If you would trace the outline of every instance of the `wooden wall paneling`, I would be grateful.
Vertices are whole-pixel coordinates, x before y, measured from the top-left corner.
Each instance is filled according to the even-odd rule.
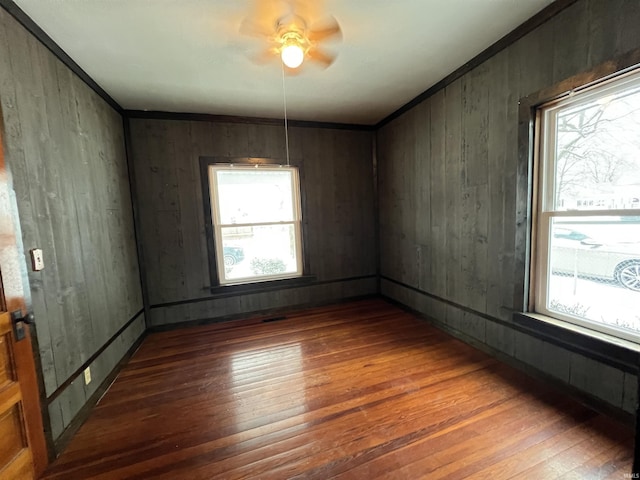
[[[446,179],[446,104],[445,91],[441,90],[430,99],[429,120],[429,147],[431,163],[429,190],[430,188],[431,210],[430,220],[431,226],[431,237],[426,240],[430,243],[431,253],[430,278],[428,291],[439,297],[446,297],[447,283],[447,237],[446,232],[447,204],[447,197],[451,195]]]
[[[63,418],[61,405],[61,401],[60,397],[59,397],[50,402],[47,408],[47,412],[49,417],[49,425],[44,428],[49,431],[52,439],[58,438],[64,432],[65,426]]]
[[[592,66],[600,64],[610,58],[611,52],[615,52],[616,56],[624,52],[617,51],[616,44],[617,36],[610,33],[618,31],[617,23],[623,20],[624,14],[621,9],[622,5],[620,2],[606,2],[599,1],[591,3],[590,7],[586,13],[587,17],[587,31],[588,45],[587,58],[588,64]]]
[[[263,129],[266,135],[264,148],[271,158],[286,158],[285,136],[284,119],[281,125],[268,126],[270,128]],[[289,138],[290,146],[290,150],[295,146],[295,139]],[[293,130],[289,124],[289,136]]]
[[[388,237],[387,241],[388,245],[384,250],[386,256],[388,256],[389,274],[396,278],[407,280],[408,276],[409,263],[415,259],[415,245],[410,231],[405,231],[405,227],[408,221],[414,221],[413,212],[408,212],[409,204],[405,195],[415,195],[408,189],[404,190],[402,185],[403,177],[402,172],[408,168],[406,157],[407,142],[404,129],[406,116],[402,115],[386,130],[390,142],[385,161],[389,164],[388,169],[384,172],[385,186],[381,193],[389,204],[384,223],[384,231]],[[411,220],[406,219],[410,216]]]
[[[578,3],[561,12],[554,19],[553,42],[553,48],[549,53],[553,59],[553,76],[552,83],[557,83],[590,67],[588,63],[589,41],[589,31],[588,8],[584,8],[583,4]]]
[[[361,171],[356,174],[362,179],[358,184],[358,189],[354,193],[355,199],[351,217],[356,218],[359,222],[355,231],[355,243],[365,246],[354,268],[353,273],[357,272],[361,275],[376,274],[378,270],[378,253],[376,199],[375,183],[372,161],[374,136],[372,132],[360,131],[353,134],[358,140],[351,155],[357,156]]]
[[[335,263],[342,261],[342,256],[347,253],[339,246],[337,237],[340,226],[336,225],[339,217],[337,190],[335,180],[340,173],[340,168],[346,168],[342,159],[338,159],[332,155],[336,150],[335,140],[324,131],[318,131],[318,135],[314,138],[315,142],[305,147],[305,164],[312,162],[318,162],[322,167],[315,171],[315,177],[313,181],[321,190],[322,204],[316,206],[322,210],[322,224],[308,224],[309,234],[318,239],[321,246],[320,254],[322,261],[322,266],[317,273],[322,279],[332,275],[334,271],[339,271],[340,267]],[[319,144],[324,146],[322,151],[318,149]],[[336,228],[328,228],[329,225],[336,226]],[[342,164],[336,166],[336,160]],[[329,156],[334,157],[329,161]]]
[[[203,278],[200,272],[207,269],[206,262],[201,260],[207,258],[206,247],[204,251],[204,256],[199,257],[197,253],[201,251],[204,234],[203,225],[204,227],[202,195],[200,183],[199,156],[194,148],[193,127],[194,122],[185,122],[175,132],[174,142],[175,150],[175,159],[177,166],[178,191],[180,206],[180,229],[185,271],[190,273],[184,277],[185,284],[184,298],[191,298],[199,292],[204,292],[203,288],[209,283],[203,283]],[[180,158],[184,153],[184,158]]]
[[[513,237],[505,236],[505,230],[512,235],[512,229],[507,226],[513,223],[504,220],[510,218],[506,198],[506,184],[513,181],[513,176],[507,172],[515,172],[516,161],[507,163],[507,150],[508,144],[505,140],[505,135],[513,121],[513,115],[508,116],[508,111],[512,113],[517,111],[509,100],[514,101],[509,95],[507,60],[507,54],[503,51],[487,61],[488,75],[488,103],[492,106],[488,110],[488,127],[487,142],[488,164],[488,202],[487,257],[486,313],[498,318],[509,318],[514,305],[508,304],[505,311],[503,307],[503,294],[505,282],[510,280],[504,277],[504,262],[508,263],[508,255]]]
[[[568,384],[570,380],[571,364],[571,352],[556,345],[543,341],[542,350],[539,354],[539,358],[541,359],[541,370],[554,377]]]
[[[515,356],[516,344],[514,337],[515,335],[515,331],[495,322],[486,322],[485,331],[486,344],[498,351],[501,351],[510,356]]]
[[[13,77],[14,73],[12,65],[11,50],[9,46],[9,38],[14,38],[13,25],[7,22],[7,14],[0,8],[0,99],[4,116],[6,153],[7,158],[12,158],[16,165],[11,167],[13,172],[14,191],[19,205],[30,205],[30,197],[28,189],[24,188],[29,176],[18,173],[25,170],[25,153],[22,144],[22,132],[17,101],[16,86]],[[38,338],[41,345],[41,358],[45,389],[52,392],[56,387],[55,368],[51,346],[51,334],[48,323],[38,326]],[[23,222],[21,229],[24,235],[32,237],[37,229],[34,222]],[[41,298],[36,298],[31,303],[43,302]],[[30,295],[29,290],[25,288],[25,293],[27,300]],[[32,283],[31,288],[38,288],[37,284]]]
[[[638,402],[638,375],[628,372],[624,372],[624,381],[623,394],[622,407],[624,411],[631,412],[637,412]]]
[[[42,85],[37,81],[43,77],[38,62],[31,57],[30,42],[35,47],[35,41],[22,33],[19,26],[14,22],[7,22],[8,38],[12,39],[9,51],[12,68],[12,77],[26,80],[15,83],[17,116],[13,120],[17,122],[16,127],[22,132],[19,138],[8,138],[10,166],[16,180],[16,188],[24,192],[29,192],[26,205],[18,203],[21,219],[32,217],[35,228],[23,230],[23,235],[29,232],[34,233],[41,243],[38,247],[42,248],[52,265],[57,265],[57,252],[55,248],[55,235],[48,193],[52,193],[58,172],[54,165],[45,164],[38,168],[45,152],[40,144],[50,137],[46,120],[41,114],[45,106],[41,103],[44,96]],[[41,348],[51,345],[53,353],[55,380],[45,379],[45,385],[54,389],[64,378],[65,373],[72,371],[72,364],[79,354],[70,348],[70,340],[65,334],[65,305],[58,301],[56,292],[61,291],[58,271],[55,266],[30,277],[41,277],[43,281],[44,310],[35,313],[37,317],[49,322],[51,334],[50,344],[46,341],[40,344]],[[14,157],[11,147],[17,139],[24,154],[19,157]],[[70,352],[69,357],[54,355],[57,349]],[[38,285],[35,281],[32,290],[32,295],[36,295]],[[53,370],[47,366],[43,370],[49,373]],[[40,78],[33,74],[34,70],[40,73]],[[25,241],[25,248],[32,246]],[[71,332],[72,337],[79,332]],[[57,200],[52,197],[51,204]],[[31,132],[40,132],[37,136]],[[46,312],[46,316],[37,314]]]
[[[381,128],[374,134],[377,175],[375,180],[377,192],[377,221],[376,225],[378,241],[378,270],[380,275],[389,275],[389,266],[390,262],[389,255],[386,254],[390,249],[388,248],[389,228],[386,227],[388,216],[389,204],[387,191],[388,173],[390,163],[387,159],[387,153],[390,147],[390,140],[387,133],[392,127],[393,122]],[[383,251],[386,255],[381,255]]]
[[[613,16],[615,24],[611,25],[611,29],[608,34],[616,37],[616,47],[613,55],[622,54],[637,47],[640,43],[640,32],[637,27],[638,23],[637,19],[640,18],[640,4],[634,0],[620,0],[612,5],[608,2],[599,2],[606,4],[610,11],[617,12],[613,9],[619,8],[619,14]],[[594,44],[596,39],[594,38]]]
[[[80,410],[86,401],[87,398],[85,390],[84,381],[83,377],[79,377],[65,389],[60,396],[60,406],[62,414],[63,423],[65,427],[70,424],[76,415]]]
[[[127,320],[139,311],[143,303],[135,233],[129,173],[122,118],[105,103],[94,97],[103,112],[101,116],[109,119],[112,128],[101,130],[105,136],[100,155],[104,153],[107,164],[111,173],[112,183],[106,187],[110,207],[105,218],[109,247],[106,257],[112,260],[106,264],[112,268],[109,284],[112,288],[110,302],[116,308],[117,318],[113,318],[110,334],[117,332]]]
[[[47,427],[57,435],[68,425],[96,387],[74,379],[70,389],[61,388],[87,359],[100,349],[141,306],[141,299],[133,230],[121,117],[12,18],[0,9],[0,63],[5,66],[0,74],[0,97],[5,107],[8,161],[12,170],[25,249],[38,247],[44,250],[45,270],[30,273],[31,297],[28,301],[36,316],[38,338],[45,392],[51,399],[54,392],[60,400],[49,409],[51,425]],[[104,375],[98,365],[97,379]]]
[[[108,197],[105,190],[113,188],[113,179],[101,149],[104,142],[100,130],[107,122],[102,123],[93,95],[79,79],[72,77],[72,89],[77,107],[77,122],[76,127],[80,133],[78,146],[80,150],[73,158],[74,170],[70,172],[71,190],[76,206],[76,219],[79,225],[79,237],[80,249],[78,257],[83,271],[88,300],[88,310],[71,312],[68,317],[69,327],[82,331],[79,341],[80,358],[65,378],[76,369],[117,330],[111,323],[125,321],[110,313],[117,313],[116,305],[110,305],[110,301],[113,297],[111,282],[116,282],[121,280],[110,275],[111,266],[119,260],[107,257],[110,251],[105,219],[108,214]],[[64,241],[65,233],[61,231],[60,242]],[[81,405],[75,410],[74,415],[80,409]]]
[[[624,384],[624,372],[611,366],[600,363],[577,353],[571,353],[571,366],[569,383],[574,386],[584,391],[590,392],[594,395],[603,399],[613,406],[620,408],[622,407]]]
[[[463,97],[462,112],[463,171],[465,188],[487,185],[489,176],[488,165],[488,142],[489,112],[490,108],[489,97],[490,82],[492,78],[489,63],[483,63],[462,78]]]
[[[85,358],[83,349],[92,347],[84,342],[91,337],[88,306],[89,302],[84,267],[82,263],[82,250],[74,191],[75,177],[83,170],[75,161],[74,151],[80,146],[78,137],[68,138],[66,131],[71,128],[74,133],[79,132],[77,127],[78,119],[75,99],[70,88],[71,75],[58,70],[47,52],[40,51],[39,55],[34,51],[35,58],[39,58],[42,65],[42,71],[51,72],[53,78],[43,83],[46,117],[50,133],[40,157],[30,157],[28,169],[41,170],[42,179],[31,177],[28,185],[35,209],[33,214],[38,224],[38,236],[30,238],[35,242],[45,240],[43,245],[31,244],[32,248],[43,248],[46,270],[30,273],[33,280],[45,278],[40,293],[44,298],[44,310],[35,310],[36,315],[45,313],[42,323],[53,322],[52,329],[54,336],[53,355],[56,360],[57,384],[63,383]],[[61,353],[71,350],[69,356]]]
[[[432,193],[431,170],[434,160],[431,155],[430,145],[431,137],[430,126],[431,98],[411,111],[409,122],[413,124],[408,130],[411,136],[407,143],[413,146],[410,152],[407,152],[408,160],[412,162],[413,169],[408,172],[413,178],[409,182],[415,184],[413,200],[415,207],[411,210],[415,227],[415,238],[414,242],[416,261],[416,286],[426,286],[427,290],[432,281],[433,270],[432,237]]]
[[[486,343],[486,326],[487,320],[484,318],[472,312],[464,311],[462,313],[462,317],[459,322],[459,330],[472,337],[482,343]]]
[[[378,228],[379,248],[381,253],[379,261],[380,274],[385,275],[392,275],[396,267],[391,253],[393,250],[392,245],[394,230],[394,225],[390,220],[392,216],[393,200],[389,192],[392,179],[391,174],[392,164],[389,154],[394,145],[392,139],[391,132],[394,127],[395,123],[391,123],[378,130],[376,134],[376,151],[378,166],[378,176],[377,180],[378,192]],[[384,256],[381,252],[385,252]]]
[[[502,53],[501,58],[506,64],[506,99],[504,126],[504,138],[502,139],[504,151],[503,178],[503,206],[502,245],[501,270],[500,274],[504,287],[500,289],[500,318],[506,319],[510,314],[511,310],[520,308],[515,301],[513,292],[515,287],[511,289],[505,288],[504,285],[515,285],[515,261],[516,251],[520,247],[516,245],[516,200],[517,196],[519,163],[518,148],[518,125],[522,63],[527,61],[513,52],[520,52],[524,43],[520,42]]]
[[[164,171],[167,175],[164,179],[165,188],[172,193],[170,197],[174,207],[175,221],[170,227],[175,230],[175,244],[170,244],[170,250],[163,252],[163,257],[157,261],[170,266],[162,277],[163,282],[174,284],[177,290],[174,298],[178,300],[190,298],[192,292],[200,290],[203,286],[199,282],[199,276],[191,274],[194,261],[193,249],[199,239],[197,230],[190,228],[195,223],[196,213],[196,207],[202,208],[202,203],[195,205],[195,192],[200,182],[192,174],[195,168],[199,173],[198,160],[191,148],[189,122],[174,122],[166,132],[166,167]]]
[[[447,254],[446,258],[447,268],[447,299],[457,302],[463,293],[460,287],[461,273],[461,246],[462,242],[461,233],[461,208],[463,184],[462,167],[462,80],[458,80],[445,87],[445,131],[446,135],[445,148],[445,175],[449,193],[446,203],[447,213],[445,224],[447,243]]]
[[[162,150],[161,140],[164,132],[161,128],[165,125],[158,122],[148,122],[144,123],[133,118],[130,123],[132,141],[131,146],[132,155],[136,160],[131,159],[132,167],[135,171],[136,185],[138,200],[140,240],[144,244],[145,272],[148,285],[149,304],[159,303],[165,300],[158,296],[160,290],[154,287],[160,278],[160,269],[158,248],[161,238],[158,228],[162,218],[154,212],[156,201],[143,201],[143,194],[152,197],[159,167],[156,162],[161,161],[157,158]],[[158,238],[157,242],[147,242],[148,238]]]
[[[324,167],[321,171],[321,176],[318,180],[320,184],[326,186],[328,193],[325,197],[327,202],[324,206],[328,215],[325,225],[334,225],[335,228],[324,228],[322,233],[312,228],[312,235],[318,235],[325,239],[327,248],[326,255],[335,257],[335,262],[327,263],[326,278],[343,276],[345,271],[348,253],[343,246],[345,231],[348,227],[347,220],[348,214],[345,203],[345,192],[348,187],[346,180],[346,175],[354,175],[353,162],[341,155],[344,151],[343,145],[349,142],[339,138],[340,134],[336,135],[328,134],[334,132],[320,131],[320,142],[325,145],[329,154],[335,156],[336,162],[324,162]]]
[[[360,179],[356,184],[352,183],[352,192],[349,199],[351,221],[354,225],[352,243],[365,247],[360,250],[360,255],[353,255],[354,261],[352,270],[345,272],[345,276],[375,274],[377,270],[377,236],[375,218],[375,208],[372,157],[372,151],[373,133],[364,131],[352,132],[355,141],[349,153],[349,158],[357,159],[358,168],[353,171],[353,175]]]
[[[185,142],[189,145],[189,138],[184,139],[182,134],[187,132],[189,124],[185,122],[177,122],[171,126],[165,122],[143,122],[132,120],[133,153],[136,158],[134,166],[138,180],[138,193],[141,212],[141,229],[147,260],[146,270],[149,287],[151,304],[181,299],[189,298],[188,285],[183,272],[177,269],[185,260],[183,222],[181,203],[190,204],[181,186],[187,175],[181,175],[178,179],[178,172],[188,166],[189,150],[185,151],[182,143],[176,146],[176,142]],[[153,201],[144,201],[145,197],[153,198]],[[201,288],[204,284],[197,278]]]
[[[512,87],[518,94],[518,99],[537,91],[553,83],[553,71],[554,57],[553,52],[555,48],[554,28],[555,22],[549,21],[518,41],[507,50],[510,68],[510,77],[512,82]]]
[[[196,197],[196,205],[194,206],[196,213],[196,226],[198,233],[198,240],[197,249],[193,251],[198,253],[197,260],[208,258],[206,236],[204,227],[205,223],[204,219],[203,202],[203,192],[199,182],[200,174],[196,165],[193,166],[196,183],[195,191]],[[211,128],[209,124],[205,122],[190,122],[190,147],[194,154],[201,152],[210,152],[214,150],[214,146],[215,140],[210,132]],[[194,273],[194,277],[200,282],[200,290],[203,294],[206,293],[206,288],[210,283],[209,267],[207,262],[199,262],[195,268]]]
[[[376,274],[378,270],[378,256],[377,201],[376,183],[373,162],[375,135],[371,132],[360,132],[354,135],[358,138],[357,149],[351,155],[358,158],[362,173],[357,173],[362,177],[362,181],[358,183],[359,188],[354,194],[356,198],[356,206],[352,216],[357,220],[355,231],[355,241],[366,246],[362,256],[359,256],[356,270],[362,274]]]
[[[292,143],[295,147],[292,152],[295,156],[297,161],[301,161],[303,166],[300,171],[301,193],[301,202],[303,209],[302,223],[305,252],[307,259],[309,271],[323,277],[325,265],[322,260],[323,256],[324,237],[313,232],[313,225],[325,225],[325,214],[331,214],[328,210],[323,209],[325,191],[320,184],[319,179],[326,160],[322,154],[319,158],[314,157],[314,153],[311,146],[317,144],[320,132],[316,129],[296,128],[291,130]]]
[[[359,182],[353,182],[352,179],[357,177],[362,171],[358,158],[350,155],[355,144],[355,138],[347,132],[335,132],[327,130],[326,132],[330,133],[331,139],[327,138],[328,143],[331,147],[331,151],[340,159],[333,165],[332,172],[333,176],[327,180],[332,184],[332,195],[334,199],[334,214],[333,223],[337,228],[326,229],[330,237],[330,243],[333,255],[338,257],[331,274],[331,278],[343,278],[350,275],[350,272],[354,271],[355,263],[354,258],[344,246],[355,241],[353,225],[356,219],[353,207],[358,204],[353,195],[353,190],[358,190]]]
[[[464,299],[462,303],[479,312],[486,312],[487,271],[487,252],[488,220],[489,212],[487,127],[488,123],[489,98],[488,94],[489,72],[486,65],[482,65],[463,77],[463,157],[463,171],[464,179],[461,209],[461,276],[459,284],[463,291]]]
[[[149,153],[145,153],[147,162],[141,175],[147,175],[146,182],[140,182],[138,198],[147,220],[143,225],[143,243],[149,255],[147,270],[151,304],[184,299],[184,283],[183,272],[177,271],[184,253],[180,249],[180,231],[177,227],[180,217],[178,191],[178,184],[175,173],[177,168],[173,163],[175,151],[170,142],[170,126],[162,122],[153,122],[149,137],[141,137]],[[134,146],[139,140],[134,132],[133,141]],[[139,191],[146,186],[148,190]],[[185,152],[180,152],[181,159]]]
[[[404,139],[397,134],[400,130],[402,116],[389,128],[388,135],[392,138],[386,160],[389,166],[385,173],[387,186],[381,193],[389,198],[385,199],[389,204],[384,226],[386,231],[388,244],[384,251],[390,265],[388,271],[395,278],[405,279],[406,275],[405,258],[413,255],[412,245],[407,245],[406,235],[403,230],[404,225],[401,213],[404,206],[400,172],[404,169],[404,157],[400,154],[403,150]],[[399,152],[400,156],[393,155],[389,152]]]
[[[359,213],[371,208],[358,203],[357,196],[365,196],[361,188],[363,182],[353,182],[352,178],[357,178],[362,174],[363,166],[357,153],[358,147],[358,139],[354,133],[328,131],[333,138],[332,145],[336,155],[340,155],[340,160],[335,164],[333,180],[333,194],[336,199],[335,210],[335,229],[329,229],[333,237],[332,248],[336,248],[334,255],[338,254],[338,261],[335,265],[335,270],[332,274],[333,278],[345,278],[358,269],[358,257],[350,254],[343,246],[357,242],[366,250],[372,242],[359,242],[354,227],[358,221]]]
[[[172,124],[165,131],[166,136],[163,140],[162,152],[154,163],[156,169],[152,170],[150,174],[153,183],[154,199],[154,213],[156,217],[156,226],[159,237],[153,242],[159,242],[160,246],[153,260],[158,263],[160,275],[154,282],[160,282],[162,291],[167,293],[164,299],[179,300],[187,298],[185,290],[186,284],[186,277],[189,273],[184,270],[183,265],[185,257],[185,252],[183,247],[181,223],[182,214],[179,195],[180,191],[180,183],[177,174],[179,166],[178,162],[182,163],[189,152],[177,152],[175,148],[175,129],[181,129],[181,124]]]
[[[400,132],[401,140],[404,146],[400,152],[401,163],[396,174],[404,188],[397,191],[400,201],[399,209],[395,214],[401,218],[400,241],[398,252],[401,259],[403,280],[412,285],[417,285],[420,266],[419,255],[419,247],[417,241],[418,224],[416,214],[420,197],[420,191],[416,188],[419,184],[416,179],[416,164],[417,160],[416,145],[416,110],[413,109],[402,116],[399,121],[403,126]],[[426,225],[429,226],[429,219],[426,219]]]
[[[328,154],[338,159],[334,167],[334,181],[333,194],[336,199],[335,229],[328,229],[334,231],[333,247],[342,253],[338,261],[333,263],[335,269],[324,279],[335,278],[346,278],[354,276],[374,273],[375,258],[374,253],[375,245],[373,225],[373,200],[371,164],[371,133],[367,132],[323,129],[324,134],[333,138],[333,150]],[[351,248],[345,248],[346,245],[360,245],[358,254],[354,255]]]

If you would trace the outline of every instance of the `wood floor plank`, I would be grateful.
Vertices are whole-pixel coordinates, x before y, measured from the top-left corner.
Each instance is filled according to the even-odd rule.
[[[366,300],[290,313],[283,319],[263,323],[259,318],[150,334],[60,458],[47,470],[44,479],[263,479],[488,478],[615,478],[630,470],[633,430],[593,411],[438,330],[409,313],[380,300]]]

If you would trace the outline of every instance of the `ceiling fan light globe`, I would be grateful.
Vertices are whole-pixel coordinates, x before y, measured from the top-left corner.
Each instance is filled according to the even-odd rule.
[[[281,53],[281,57],[283,62],[287,67],[291,68],[295,68],[299,67],[302,63],[304,59],[304,52],[300,46],[296,45],[288,45],[282,49]]]

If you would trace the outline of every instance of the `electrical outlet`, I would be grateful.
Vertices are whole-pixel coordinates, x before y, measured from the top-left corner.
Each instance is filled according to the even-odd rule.
[[[84,371],[85,386],[86,385],[88,385],[91,381],[91,374],[90,367],[87,367]]]

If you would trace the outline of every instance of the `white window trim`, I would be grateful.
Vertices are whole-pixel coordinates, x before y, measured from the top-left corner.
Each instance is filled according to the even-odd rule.
[[[539,106],[535,124],[534,179],[534,195],[533,204],[538,206],[533,209],[532,255],[531,290],[530,294],[534,312],[557,320],[639,344],[640,335],[618,327],[546,309],[547,302],[549,269],[549,247],[551,243],[551,225],[554,218],[571,217],[607,217],[640,216],[640,209],[608,210],[555,210],[554,206],[555,200],[554,171],[556,151],[556,113],[568,105],[575,107],[592,102],[594,97],[600,97],[608,92],[623,90],[630,83],[638,83],[638,69],[584,89],[576,102],[572,95]]]
[[[218,282],[220,286],[252,284],[276,280],[296,278],[303,276],[302,237],[301,227],[302,221],[302,215],[300,199],[301,194],[298,168],[294,166],[272,165],[263,165],[209,164],[208,169],[208,176],[210,192],[210,204],[211,208]],[[235,169],[256,169],[274,171],[286,170],[292,172],[292,201],[294,218],[292,221],[222,224],[220,217],[220,213],[217,205],[218,189],[215,177],[217,171],[229,171]],[[222,229],[228,227],[234,228],[264,226],[272,225],[293,225],[294,229],[296,256],[296,271],[273,275],[255,276],[230,279],[225,279],[225,271],[222,235]]]

